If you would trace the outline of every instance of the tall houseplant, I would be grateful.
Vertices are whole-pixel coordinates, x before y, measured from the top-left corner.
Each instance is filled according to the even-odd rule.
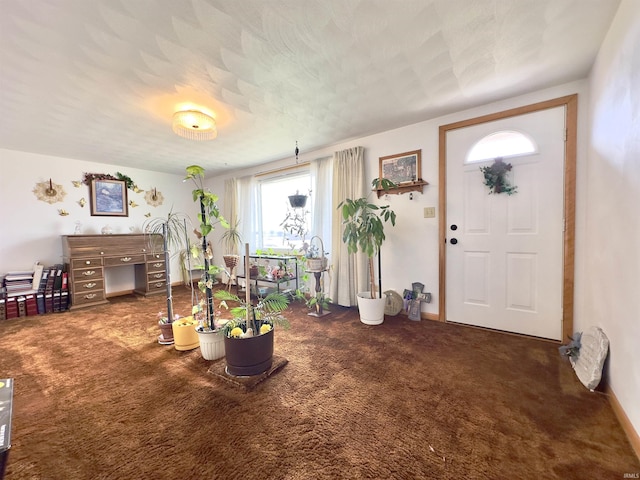
[[[150,239],[152,235],[162,235],[163,240],[162,253],[164,257],[165,271],[167,315],[161,315],[159,324],[170,325],[176,317],[173,310],[172,285],[170,269],[171,259],[189,248],[189,244],[187,230],[187,224],[190,220],[185,214],[176,212],[170,210],[166,217],[160,217],[152,218],[144,222],[143,226],[143,230]],[[161,327],[163,339],[170,343],[174,340],[172,335],[170,339],[167,336],[172,328],[164,329]],[[155,243],[150,240],[150,247],[155,252],[158,247]]]
[[[223,349],[217,348],[215,336],[202,336],[208,333],[215,333],[218,329],[215,318],[212,288],[215,280],[215,274],[219,272],[219,268],[212,263],[213,257],[213,252],[211,244],[206,238],[213,230],[218,223],[224,227],[229,228],[228,224],[221,214],[217,204],[218,196],[205,189],[203,184],[205,169],[197,165],[187,166],[185,179],[193,182],[195,187],[192,191],[193,201],[198,203],[199,209],[197,216],[199,223],[197,234],[201,241],[200,245],[193,248],[193,256],[198,257],[202,255],[204,264],[200,267],[202,271],[202,277],[198,284],[199,288],[204,294],[203,300],[193,304],[193,314],[199,319],[201,324],[195,329],[199,333],[201,350],[204,358],[212,360],[225,354]],[[204,347],[203,342],[207,342],[208,346]],[[210,346],[212,351],[207,354]]]
[[[366,296],[362,293],[358,293],[358,302],[360,310],[361,322],[369,324],[377,324],[382,323],[384,316],[384,300],[380,291],[379,300],[382,305],[381,314],[379,313],[380,305],[375,305],[378,310],[363,316],[363,304],[360,300],[367,296],[371,299],[375,299],[376,287],[375,277],[374,258],[380,254],[380,248],[385,239],[384,224],[389,221],[395,227],[396,213],[390,209],[389,205],[379,206],[370,202],[368,196],[355,199],[347,199],[340,203],[338,208],[341,210],[344,224],[343,241],[348,246],[348,252],[354,254],[359,251],[365,254],[368,260],[369,291]],[[372,188],[377,189],[381,188],[387,191],[398,186],[394,182],[383,178],[377,178],[372,181]]]

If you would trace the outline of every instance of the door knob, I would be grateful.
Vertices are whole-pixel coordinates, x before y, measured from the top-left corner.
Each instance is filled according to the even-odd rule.
[[[451,244],[454,245],[458,243],[458,240],[456,238],[452,238],[450,241]]]
[[[451,230],[454,231],[458,229],[456,228],[458,228],[456,224],[452,224],[450,227]]]

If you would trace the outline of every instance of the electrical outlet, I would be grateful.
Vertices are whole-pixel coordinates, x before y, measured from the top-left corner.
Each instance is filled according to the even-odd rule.
[[[425,302],[427,303],[431,303],[432,298],[432,294],[430,293],[426,293],[425,296]]]
[[[436,214],[436,212],[435,207],[424,207],[424,218],[435,218]]]

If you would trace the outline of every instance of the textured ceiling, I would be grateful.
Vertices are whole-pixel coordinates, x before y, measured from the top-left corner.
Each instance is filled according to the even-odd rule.
[[[213,173],[291,157],[297,140],[302,152],[401,126],[484,103],[586,77],[620,0],[147,0],[0,0],[0,148],[183,174],[185,165],[198,163]],[[196,143],[177,136],[171,130],[171,114],[186,105],[200,106],[213,113],[218,123],[218,139]]]

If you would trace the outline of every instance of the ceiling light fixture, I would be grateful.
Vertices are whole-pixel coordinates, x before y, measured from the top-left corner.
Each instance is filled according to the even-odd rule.
[[[172,128],[175,133],[180,136],[191,140],[200,141],[211,140],[217,137],[217,131],[215,121],[212,117],[202,112],[195,110],[187,110],[174,113],[173,118]]]

